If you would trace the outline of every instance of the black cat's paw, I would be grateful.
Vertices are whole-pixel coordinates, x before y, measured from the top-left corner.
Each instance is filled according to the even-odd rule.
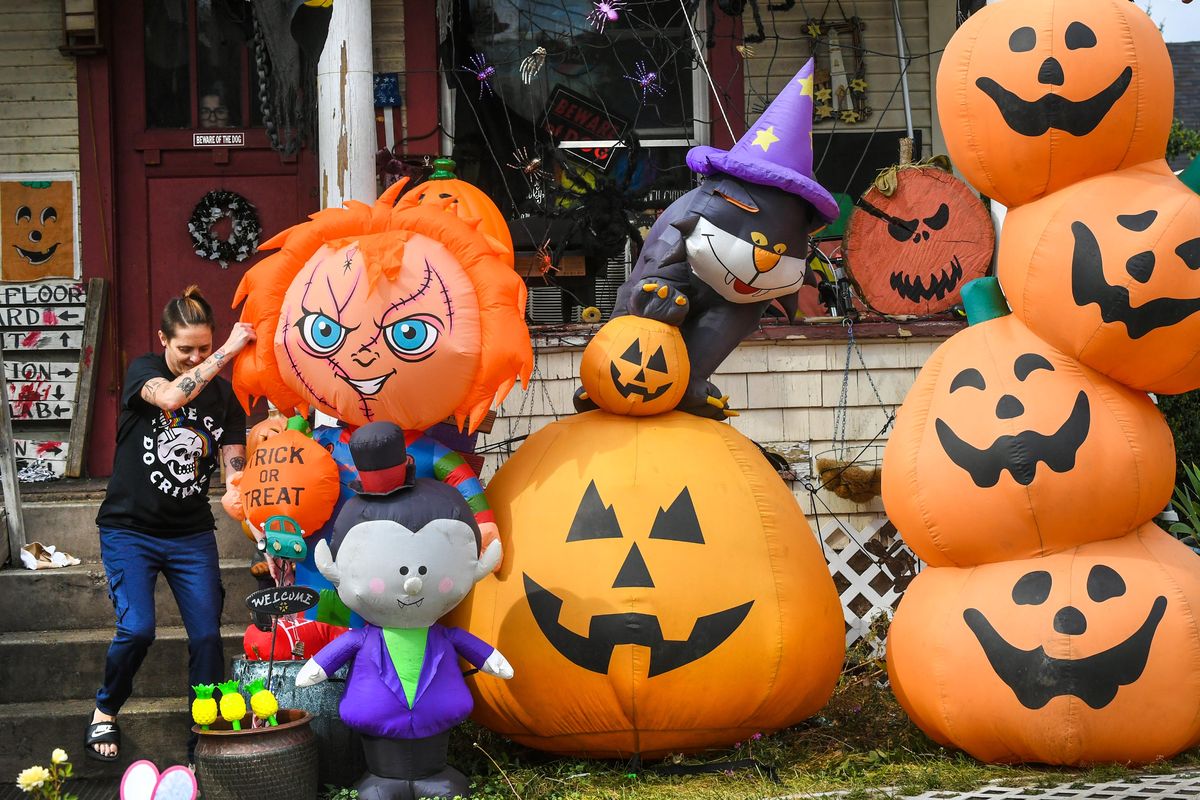
[[[681,325],[689,310],[689,302],[684,294],[668,283],[658,283],[649,281],[642,284],[639,291],[635,291],[630,299],[630,311],[635,315],[659,321],[677,327]]]

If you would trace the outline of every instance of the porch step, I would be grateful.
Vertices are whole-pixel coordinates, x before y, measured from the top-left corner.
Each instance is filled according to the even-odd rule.
[[[93,698],[83,699],[0,704],[0,765],[0,776],[14,776],[27,767],[37,764],[46,765],[54,748],[63,748],[68,753],[76,775],[84,778],[119,777],[130,763],[143,758],[151,760],[163,770],[169,765],[186,763],[186,742],[192,724],[188,699],[185,695],[167,697],[133,698],[123,708],[119,718],[122,735],[121,758],[111,763],[95,761],[86,757],[83,744],[85,729],[94,708]]]
[[[15,703],[57,702],[64,699],[93,699],[103,677],[105,655],[112,637],[112,628],[42,632],[20,632],[0,633],[0,704]],[[182,626],[159,626],[156,638],[135,678],[134,696],[165,697],[186,697],[189,690],[187,675],[188,653],[186,632]],[[227,625],[222,627],[225,661],[243,654],[242,640],[246,625]]]
[[[0,608],[10,609],[11,613],[0,614],[0,632],[58,631],[97,628],[110,637],[114,622],[113,607],[108,595],[107,582],[102,563],[92,562],[72,567],[34,571],[21,568],[0,570]],[[226,594],[221,624],[247,626],[251,620],[244,598],[257,588],[257,582],[248,570],[249,556],[242,558],[221,558],[220,563],[221,578]],[[182,622],[178,609],[166,581],[160,577],[155,591],[157,626],[180,626]]]
[[[100,560],[100,544],[95,519],[102,497],[70,495],[60,497],[36,495],[23,498],[22,507],[27,542],[38,541],[45,545],[53,545],[58,549],[86,561]],[[218,551],[223,557],[242,557],[250,559],[254,546],[242,531],[241,524],[228,517],[221,506],[219,497],[213,495],[210,499],[215,520]]]

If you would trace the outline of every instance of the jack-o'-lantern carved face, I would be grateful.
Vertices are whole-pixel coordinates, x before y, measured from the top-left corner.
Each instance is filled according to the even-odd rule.
[[[1082,182],[1057,196],[1014,211],[1005,226],[1013,241],[1001,254],[999,276],[1012,298],[1013,312],[1044,338],[1090,366],[1126,384],[1148,391],[1175,393],[1200,387],[1200,260],[1200,197],[1187,190],[1164,166],[1145,166]]]
[[[884,314],[930,314],[947,310],[960,300],[960,286],[985,274],[990,266],[994,245],[994,230],[984,205],[962,181],[936,167],[898,169],[895,190],[888,196],[874,186],[864,194],[850,218],[846,239],[848,270],[866,304]]]
[[[938,72],[938,109],[951,157],[969,181],[985,194],[1013,207],[1085,178],[1162,157],[1171,119],[1172,72],[1166,48],[1156,26],[1139,7],[1124,0],[1007,0],[976,12],[957,32],[946,49]]]
[[[613,413],[640,416],[666,412],[674,408],[686,390],[690,374],[690,367],[685,345],[677,327],[642,317],[627,315],[612,320],[604,325],[585,349],[580,370],[582,384],[591,399],[600,407]]]
[[[962,618],[978,641],[996,674],[1012,691],[1021,705],[1031,709],[1043,708],[1053,698],[1068,695],[1077,696],[1093,709],[1104,708],[1114,699],[1120,687],[1134,682],[1143,674],[1155,633],[1167,609],[1167,598],[1160,594],[1147,607],[1144,618],[1128,636],[1105,648],[1086,656],[1059,658],[1048,655],[1044,643],[1028,650],[1011,644],[979,608],[966,608]],[[1126,582],[1116,570],[1104,563],[1096,563],[1087,572],[1086,595],[1095,608],[1091,612],[1094,628],[1108,629],[1104,603],[1127,594]],[[1019,606],[1047,606],[1054,588],[1054,574],[1044,569],[1034,569],[1018,578],[1011,591],[1012,602]],[[1065,636],[1083,636],[1089,629],[1088,615],[1079,607],[1084,605],[1080,598],[1057,609],[1049,620],[1053,633]],[[1008,617],[1007,610],[1001,610],[996,616]],[[1070,580],[1070,574],[1061,574],[1060,580]]]
[[[529,606],[541,631],[559,653],[576,665],[593,672],[607,674],[614,648],[618,645],[637,644],[648,648],[650,655],[647,677],[651,678],[696,661],[723,644],[745,619],[754,603],[753,599],[699,616],[686,639],[665,639],[661,623],[655,615],[634,612],[592,615],[586,637],[574,633],[559,622],[564,600],[538,584],[534,578],[524,573],[523,579]],[[567,543],[612,539],[626,539],[612,505],[605,504],[593,480],[586,488],[566,536]],[[650,540],[672,541],[687,545],[705,545],[705,539],[689,490],[685,485],[670,506],[657,512],[648,536]],[[637,543],[633,541],[614,578],[612,588],[655,588],[655,582]]]
[[[1200,575],[1194,554],[1151,522],[1123,536],[1087,544],[1046,557],[968,567],[927,569],[910,584],[889,631],[888,663],[893,686],[905,710],[935,741],[961,748],[984,761],[1031,761],[1058,764],[1160,760],[1193,745],[1200,734],[1200,699],[1181,696],[1169,688],[1196,680],[1196,660],[1179,655],[1194,646],[1193,610],[1200,599]]]
[[[311,258],[286,292],[275,340],[285,382],[309,402],[352,425],[362,425],[377,419],[392,420],[404,428],[422,430],[449,417],[469,390],[479,358],[480,324],[477,298],[461,266],[442,244],[416,233],[399,247],[392,238],[383,249],[374,246],[385,239],[368,236],[340,246],[324,246]]]
[[[882,484],[884,504],[890,518],[917,555],[932,565],[983,563],[1042,555],[1099,538],[1118,536],[1164,507],[1172,491],[1174,451],[1170,430],[1148,398],[1082,366],[1042,342],[1011,315],[970,326],[943,344],[926,363],[897,416],[897,424],[886,446]]]
[[[60,234],[56,229],[60,214],[55,207],[47,205],[39,209],[25,205],[16,208],[14,222],[19,238],[25,240],[16,242],[12,245],[20,257],[34,266],[41,266],[50,260],[62,242],[56,240]]]
[[[826,702],[844,653],[844,626],[832,580],[795,499],[754,445],[728,426],[678,411],[645,418],[594,411],[558,420],[530,436],[487,485],[507,555],[496,580],[481,581],[451,620],[494,644],[514,662],[539,665],[505,682],[475,681],[477,719],[492,729],[538,749],[608,755],[689,751],[795,723]]]

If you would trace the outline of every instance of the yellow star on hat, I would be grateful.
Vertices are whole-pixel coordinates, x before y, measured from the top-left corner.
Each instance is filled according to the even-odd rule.
[[[752,145],[760,146],[764,152],[767,152],[770,146],[781,139],[774,134],[774,127],[773,125],[757,131],[754,139]]]

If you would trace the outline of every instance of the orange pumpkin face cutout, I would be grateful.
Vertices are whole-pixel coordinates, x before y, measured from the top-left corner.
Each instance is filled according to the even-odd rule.
[[[690,365],[685,345],[677,327],[643,317],[626,315],[611,320],[602,327],[585,348],[580,367],[581,382],[590,399],[601,408],[613,413],[640,416],[662,413],[672,410],[684,395],[690,375]]]
[[[882,492],[886,512],[912,550],[932,566],[965,565],[1028,558],[1059,551],[1096,539],[1118,536],[1158,513],[1168,502],[1174,482],[1174,447],[1170,430],[1149,398],[1083,366],[1043,343],[1011,314],[966,328],[946,341],[925,364],[900,410],[884,454]]]
[[[1112,761],[1141,763],[1165,758],[1194,745],[1200,737],[1200,698],[1171,688],[1194,683],[1200,671],[1200,656],[1195,648],[1194,613],[1200,598],[1200,572],[1194,568],[1195,554],[1150,522],[1126,536],[1090,544],[1049,557],[962,568],[925,569],[909,586],[889,630],[887,662],[893,687],[907,713],[932,739],[989,762],[1036,762],[1073,765]]]
[[[1200,388],[1200,234],[1200,197],[1186,188],[1159,162],[1095,178],[1012,212],[1006,219],[998,272],[1015,314],[1040,336],[1086,364],[1120,382],[1142,390],[1172,394]]]
[[[889,196],[873,186],[865,193],[850,216],[846,238],[847,269],[865,301],[873,310],[889,315],[932,314],[944,311],[959,302],[960,286],[988,273],[994,249],[994,227],[981,201],[963,182],[937,167],[901,168],[896,173],[896,190]]]
[[[400,243],[394,237],[366,236],[338,247],[329,244],[317,251],[291,285],[284,300],[275,339],[281,362],[292,366],[280,374],[295,391],[318,408],[356,426],[376,420],[390,420],[407,429],[423,430],[451,416],[471,387],[482,345],[479,307],[473,287],[458,261],[437,241],[415,233]]]
[[[960,27],[944,51],[937,77],[938,112],[947,147],[955,165],[976,189],[1012,208],[1086,178],[1163,157],[1173,109],[1173,72],[1162,36],[1144,11],[1126,0],[1006,0],[979,10]]]
[[[0,281],[30,281],[51,278],[71,278],[76,275],[75,214],[74,180],[66,176],[28,176],[31,180],[3,179],[0,185]],[[41,177],[51,178],[47,180],[35,179]]]
[[[815,540],[794,497],[751,442],[726,425],[677,411],[644,419],[595,411],[559,420],[534,433],[500,469],[487,486],[507,557],[497,579],[481,582],[450,619],[495,644],[512,662],[527,665],[510,681],[472,681],[478,722],[523,744],[547,751],[609,757],[700,750],[796,723],[821,707],[830,695],[844,655],[844,623],[835,589]]]

